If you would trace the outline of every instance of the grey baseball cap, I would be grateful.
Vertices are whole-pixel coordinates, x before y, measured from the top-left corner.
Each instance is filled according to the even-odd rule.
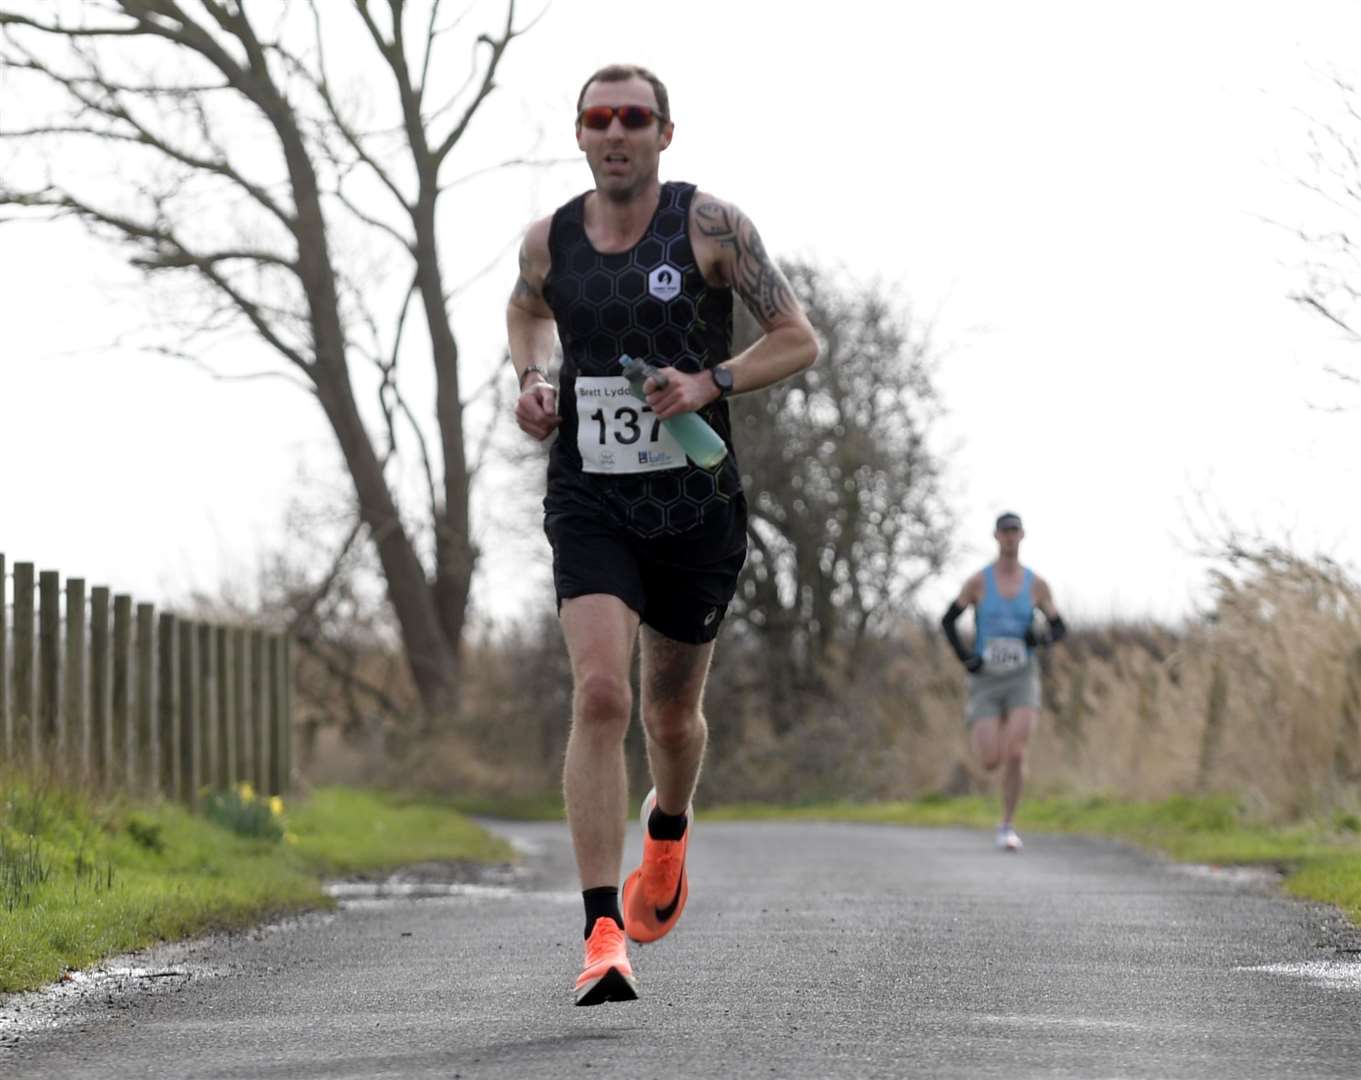
[[[1017,514],[1013,512],[1004,512],[996,519],[996,530],[1019,529],[1023,528],[1021,517]]]

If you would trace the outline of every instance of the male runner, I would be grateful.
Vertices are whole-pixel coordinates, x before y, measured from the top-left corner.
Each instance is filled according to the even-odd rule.
[[[539,441],[559,433],[550,453],[545,513],[560,619],[573,672],[573,712],[564,768],[564,799],[586,906],[585,965],[574,987],[578,1006],[637,997],[623,933],[637,942],[655,941],[673,928],[689,895],[684,861],[707,729],[700,707],[712,650],[746,553],[746,506],[734,454],[726,397],[762,388],[811,366],[818,348],[811,326],[749,219],[733,205],[681,182],[659,182],[659,159],[675,132],[665,86],[645,68],[618,65],[593,73],[579,94],[576,133],[596,186],[528,228],[520,253],[520,272],[507,311],[510,354],[520,386],[515,415],[520,428]],[[643,800],[643,859],[618,892],[628,797],[623,745],[632,713],[631,657],[641,635],[641,714],[654,790]],[[712,472],[692,464],[659,421],[696,411],[723,437],[730,453]],[[757,319],[765,334],[750,348],[731,356],[733,291]],[[618,362],[625,355],[669,367],[646,384],[646,406],[632,396]],[[564,351],[559,388],[548,381],[556,336]]]
[[[968,579],[957,599],[951,603],[942,620],[944,632],[969,674],[966,720],[974,753],[988,772],[1003,764],[1003,817],[997,832],[996,846],[1004,851],[1019,852],[1023,844],[1012,826],[1022,790],[1024,753],[1040,707],[1040,675],[1034,648],[1061,640],[1067,629],[1055,607],[1048,583],[1019,562],[1019,546],[1025,535],[1019,515],[1007,511],[997,518],[994,536],[999,547],[996,561]],[[974,606],[975,632],[972,650],[964,647],[954,624],[968,606]],[[1048,632],[1034,630],[1032,623],[1035,607],[1045,614]]]

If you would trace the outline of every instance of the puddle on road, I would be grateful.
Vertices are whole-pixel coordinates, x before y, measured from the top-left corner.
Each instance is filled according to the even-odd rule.
[[[513,865],[491,866],[427,863],[407,867],[381,879],[335,880],[324,884],[324,891],[344,909],[390,905],[420,900],[458,899],[473,900],[504,900],[521,894],[530,874],[524,867]]]
[[[1107,1030],[1143,1030],[1152,1025],[1131,1021],[1105,1019],[1092,1017],[1072,1016],[1022,1015],[1013,1014],[975,1017],[973,1021],[988,1024],[1028,1027],[1096,1029]]]
[[[378,882],[346,881],[328,883],[324,890],[337,901],[342,911],[391,907],[419,901],[457,900],[478,902],[487,900],[580,903],[580,894],[573,892],[527,892],[510,886],[457,882],[411,881],[388,881]]]
[[[512,849],[518,854],[528,857],[536,856],[546,850],[546,845],[540,842],[531,840],[527,838],[518,836],[510,836],[506,838]]]
[[[347,881],[327,883],[325,892],[346,907],[364,902],[459,897],[474,899],[505,899],[515,894],[516,890],[508,886],[453,882],[388,880],[379,882]]]
[[[1233,865],[1227,866],[1203,864],[1173,864],[1173,871],[1190,876],[1245,886],[1274,886],[1282,880],[1283,874],[1276,868],[1257,865]]]
[[[1307,979],[1315,984],[1329,989],[1361,991],[1361,960],[1328,959],[1322,960],[1282,963],[1254,966],[1239,967],[1234,970],[1248,972],[1255,972]]]

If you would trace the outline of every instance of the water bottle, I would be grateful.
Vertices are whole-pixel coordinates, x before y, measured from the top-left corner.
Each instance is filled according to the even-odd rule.
[[[686,412],[661,421],[664,428],[675,438],[690,460],[702,468],[710,470],[717,468],[727,455],[727,447],[722,438],[697,412]],[[636,397],[645,402],[644,382],[655,375],[659,386],[665,386],[666,377],[663,370],[645,360],[632,358],[624,354],[618,362]]]

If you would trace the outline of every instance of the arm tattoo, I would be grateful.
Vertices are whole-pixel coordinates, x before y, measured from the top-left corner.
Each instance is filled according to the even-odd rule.
[[[780,315],[795,312],[797,305],[787,281],[770,257],[754,225],[748,217],[734,207],[712,200],[696,206],[696,220],[701,233],[715,240],[720,247],[734,252],[733,286],[745,304],[760,321],[767,322]]]
[[[519,275],[512,291],[511,298],[512,303],[527,299],[536,299],[543,303],[542,290],[531,283],[530,278],[531,269],[526,240],[521,246],[519,252]]]

